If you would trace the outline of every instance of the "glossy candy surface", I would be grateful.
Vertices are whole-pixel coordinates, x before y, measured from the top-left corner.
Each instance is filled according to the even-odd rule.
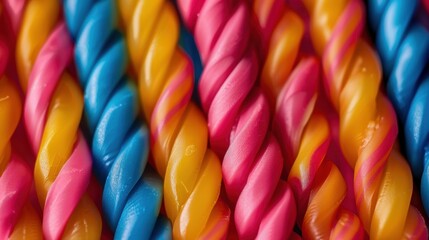
[[[318,84],[320,78],[318,61],[313,58],[303,58],[293,70],[290,77],[278,97],[274,126],[281,142],[285,143],[283,150],[285,155],[293,157],[288,179],[297,200],[298,212],[297,224],[301,227],[304,239],[326,239],[330,238],[337,239],[362,239],[364,235],[363,227],[357,215],[342,205],[347,193],[347,188],[352,187],[347,185],[345,179],[333,160],[327,157],[328,148],[332,138],[329,124],[325,112],[316,108]]]
[[[397,133],[397,125],[394,111],[386,97],[379,90],[382,72],[377,54],[361,36],[364,25],[365,14],[363,3],[357,0],[338,0],[334,2],[326,0],[306,0],[304,2],[310,16],[310,31],[315,49],[321,55],[325,79],[324,86],[330,101],[338,112],[340,125],[340,145],[347,160],[354,169],[354,185],[356,204],[359,216],[369,237],[373,239],[391,239],[402,237],[417,239],[428,239],[427,231],[423,217],[419,214],[415,214],[416,210],[410,203],[413,185],[411,171],[403,158],[393,146]],[[319,21],[322,17],[326,21]]]
[[[384,69],[387,82],[387,92],[395,108],[405,136],[406,153],[414,175],[417,179],[421,179],[421,194],[426,213],[429,213],[429,127],[428,123],[429,119],[429,74],[428,70],[429,56],[429,26],[424,24],[424,17],[429,20],[429,15],[419,14],[419,1],[411,0],[406,2],[394,0],[378,2],[371,2],[368,7],[371,26],[376,32],[376,41]]]
[[[79,78],[81,85],[84,90],[85,110],[85,117],[89,130],[92,143],[92,151],[94,158],[94,171],[100,183],[104,186],[102,200],[103,213],[116,239],[148,239],[156,236],[171,235],[171,227],[168,221],[157,220],[161,205],[162,197],[162,181],[157,175],[149,170],[144,173],[147,164],[149,151],[149,136],[147,128],[139,119],[138,93],[133,81],[125,74],[129,61],[124,37],[118,30],[119,13],[115,2],[111,0],[94,1],[88,0],[64,0],[64,10],[68,28],[75,41],[75,48],[74,55]]]
[[[62,238],[100,239],[102,222],[98,210],[86,193],[92,168],[103,187],[102,202],[104,216],[117,239],[139,238],[218,239],[237,236],[241,239],[284,239],[298,237],[293,231],[296,222],[305,239],[361,239],[367,236],[371,239],[428,239],[428,233],[424,218],[414,206],[410,205],[413,187],[411,170],[395,145],[398,127],[394,109],[404,130],[406,151],[414,176],[421,180],[421,193],[424,205],[429,213],[429,108],[429,74],[428,70],[429,44],[428,18],[423,13],[429,1],[368,0],[371,27],[376,31],[376,44],[382,60],[362,36],[365,26],[364,4],[359,0],[302,0],[309,15],[308,25],[312,42],[322,64],[312,57],[302,57],[301,49],[307,24],[281,0],[177,0],[185,24],[195,39],[203,65],[201,81],[194,81],[200,70],[195,73],[191,58],[199,61],[194,51],[188,57],[178,44],[186,45],[187,40],[172,2],[163,0],[3,0],[0,4],[0,176],[0,238],[58,239]],[[327,155],[333,132],[323,109],[318,109],[320,73],[328,99],[339,115],[339,144],[347,162],[353,171],[353,186],[348,185],[341,167]],[[16,152],[10,141],[22,115],[33,152],[37,155],[34,173],[35,187],[43,214],[43,225],[29,200],[32,189],[32,171]],[[10,77],[10,63],[15,60],[25,100],[22,108],[19,93]],[[383,71],[387,77],[387,92],[393,104],[379,91]],[[345,203],[350,188],[354,190],[355,209],[351,211]],[[87,134],[91,149],[79,129],[83,109]],[[68,70],[74,54],[78,80]],[[153,156],[151,163],[161,177],[147,167],[150,149]],[[158,217],[163,199],[168,219]],[[224,201],[221,189],[222,179],[231,208]],[[207,119],[191,99],[200,99]],[[146,118],[150,131],[139,118]],[[135,75],[137,81],[132,80],[126,73]]]
[[[42,232],[41,221],[30,201],[30,193],[33,181],[32,172],[30,168],[15,151],[15,149],[10,140],[16,129],[21,116],[22,104],[18,90],[8,75],[9,71],[13,64],[13,46],[7,42],[16,40],[15,28],[7,23],[14,20],[19,21],[22,17],[22,11],[19,10],[19,2],[11,3],[14,6],[5,5],[0,1],[0,24],[2,27],[0,30],[0,134],[0,233],[0,239],[42,239]],[[18,9],[18,11],[12,12],[11,8]]]
[[[221,187],[221,167],[219,159],[208,147],[208,134],[207,123],[202,113],[191,100],[193,89],[193,68],[190,60],[178,46],[179,32],[179,22],[177,14],[171,2],[162,0],[148,0],[140,1],[118,1],[125,30],[133,69],[137,76],[139,88],[144,115],[150,123],[151,135],[151,148],[154,159],[154,164],[159,173],[164,179],[164,201],[167,215],[173,224],[173,238],[178,239],[220,239],[224,237],[228,228],[230,213],[229,209],[223,201],[219,199]]]
[[[43,210],[43,231],[45,239],[72,238],[99,238],[101,231],[101,218],[95,205],[85,193],[91,174],[91,156],[85,141],[79,130],[79,126],[83,105],[82,95],[72,76],[64,70],[71,59],[72,46],[64,24],[59,21],[60,6],[58,1],[44,0],[46,1],[29,1],[25,7],[23,19],[20,27],[17,43],[16,57],[18,72],[22,88],[25,92],[24,119],[28,136],[34,152],[37,156],[34,173],[35,185],[40,204]]]
[[[284,1],[276,0],[272,1],[255,1],[253,7],[254,11],[258,18],[264,42],[265,56],[261,79],[261,84],[272,98],[277,100],[273,128],[281,144],[286,163],[285,169],[297,202],[297,224],[301,228],[304,239],[322,239],[335,238],[358,239],[363,238],[364,231],[359,219],[344,202],[349,188],[343,176],[346,172],[341,173],[334,161],[327,156],[329,146],[333,137],[326,114],[326,110],[320,107],[321,98],[319,96],[320,66],[315,57],[303,57],[305,49],[304,30],[304,22]]]
[[[259,50],[256,44],[257,40],[253,35],[250,9],[246,1],[209,0],[205,1],[183,0],[177,2],[185,24],[194,36],[204,66],[199,86],[200,97],[202,106],[207,115],[209,128],[210,144],[216,153],[223,158],[222,169],[226,192],[230,201],[235,206],[234,217],[234,223],[239,238],[249,238],[270,239],[274,237],[282,239],[290,236],[295,221],[296,211],[295,201],[290,187],[281,177],[283,170],[284,163],[279,144],[269,130],[270,120],[270,107],[269,100],[259,87],[255,87],[259,69],[258,58]]]

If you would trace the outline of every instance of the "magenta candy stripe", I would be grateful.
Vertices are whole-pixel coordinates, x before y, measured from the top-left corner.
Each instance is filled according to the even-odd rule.
[[[359,21],[358,26],[354,28],[353,32],[341,46],[340,50],[336,54],[337,57],[331,60],[329,57],[331,53],[335,47],[337,38],[333,37],[328,42],[324,53],[322,57],[325,62],[329,62],[329,69],[327,72],[327,76],[325,79],[326,85],[325,89],[329,90],[333,80],[339,66],[348,50],[357,43],[362,33],[364,25],[363,21]],[[357,1],[351,1],[346,8],[344,12],[341,16],[332,34],[334,36],[342,35],[345,29],[347,29],[350,23],[350,19],[353,15],[357,8],[362,15],[364,15],[361,3]]]
[[[249,36],[249,31],[246,25],[248,25],[248,14],[244,6],[242,5],[235,11],[231,17],[230,16],[234,7],[232,1],[227,2],[220,0],[216,0],[212,1],[206,1],[201,10],[200,16],[206,16],[206,22],[198,21],[195,26],[195,40],[199,50],[202,61],[205,63],[211,58],[216,59],[216,53],[221,53],[215,49],[218,48],[222,48],[225,52],[227,54],[219,57],[230,56],[229,51],[236,51],[234,44],[244,41],[243,40],[247,41],[247,37]],[[236,56],[233,53],[232,56]]]
[[[7,239],[12,232],[14,227],[17,222],[23,207],[28,197],[32,184],[32,173],[26,164],[16,155],[12,153],[12,155],[6,169],[0,177],[0,239]]]
[[[208,112],[212,105],[213,101],[219,90],[233,70],[244,53],[247,46],[239,43],[248,41],[250,34],[248,28],[247,15],[243,6],[242,8],[238,9],[225,26],[219,38],[219,40],[213,48],[210,58],[205,61],[203,60],[209,57],[204,57],[201,52],[208,51],[201,47],[199,36],[204,39],[206,35],[196,31],[195,39],[198,46],[199,46],[201,57],[206,66],[212,66],[209,68],[205,68],[201,76],[199,87],[199,91],[202,105],[205,111]],[[243,87],[252,87],[256,81],[256,75],[254,75],[254,81],[246,83]],[[201,29],[207,29],[205,26]],[[257,66],[256,62],[253,66]],[[256,73],[259,70],[255,69]]]
[[[262,95],[261,91],[256,91],[251,94],[242,107],[241,113],[237,122],[237,127],[232,132],[230,137],[236,140],[230,144],[231,146],[226,153],[223,160],[222,169],[224,182],[227,187],[226,190],[229,198],[235,202],[246,184],[249,173],[253,167],[249,162],[256,158],[259,151],[258,147],[262,145],[269,126],[269,107],[266,98]],[[258,126],[256,129],[253,123],[258,122]]]
[[[72,55],[72,44],[67,32],[65,24],[61,22],[41,49],[30,75],[28,82],[28,88],[24,110],[24,117],[28,135],[33,148],[33,151],[37,153],[39,148],[45,126],[46,114],[49,107],[50,101],[56,87],[59,79]]]
[[[246,239],[256,235],[264,213],[276,189],[277,184],[280,180],[283,164],[280,148],[272,135],[265,142],[266,147],[261,147],[265,151],[260,152],[248,177],[247,182],[248,183],[243,189],[237,201],[235,218],[237,230],[241,237],[241,238]],[[248,204],[248,200],[252,202],[252,204]]]
[[[259,18],[259,24],[260,30],[262,35],[263,45],[264,46],[268,47],[269,45],[270,40],[275,28],[283,14],[285,2],[284,0],[273,0],[275,1],[271,4],[271,8],[268,12],[271,14],[265,19]],[[267,49],[263,49],[265,53]],[[287,4],[291,6],[293,4]]]
[[[230,143],[230,133],[242,105],[252,88],[253,84],[256,80],[257,72],[258,74],[256,54],[253,51],[252,52],[248,52],[236,66],[222,85],[212,102],[208,115],[208,122],[211,136],[210,143],[213,149],[222,156],[224,155]],[[242,86],[239,88],[232,88],[231,85]],[[249,78],[253,81],[249,83]],[[228,105],[228,109],[224,107]]]
[[[291,190],[288,184],[284,181],[280,180],[277,187],[276,191],[273,197],[261,222],[261,225],[256,239],[262,239],[260,240],[271,239],[287,239],[293,232],[293,228],[288,226],[294,226],[296,217],[295,199]],[[286,223],[286,224],[280,226],[279,222]]]
[[[75,147],[69,159],[63,166],[48,192],[45,204],[43,223],[43,230],[47,239],[59,239],[66,224],[73,211],[86,190],[90,180],[92,163],[91,159],[87,156],[90,156],[90,152],[82,134],[80,133]]]
[[[46,116],[52,96],[56,88],[58,82],[67,65],[71,59],[72,45],[65,23],[61,22],[51,34],[39,53],[29,78],[28,87],[24,109],[24,114],[27,130],[34,152],[38,152],[45,126]],[[71,214],[77,205],[88,185],[91,174],[91,156],[85,141],[81,133],[78,133],[77,141],[72,154],[60,171],[48,192],[44,208],[43,217],[43,231],[46,238],[51,239],[59,239],[64,229]]]
[[[1,40],[4,40],[0,38],[0,75],[3,75],[4,71],[5,72],[8,61],[9,55],[9,51],[7,45]]]
[[[282,145],[285,149],[286,157],[286,165],[284,171],[284,175],[287,176],[294,160],[298,152],[302,133],[310,117],[315,105],[317,97],[319,64],[315,58],[310,58],[302,61],[292,73],[286,84],[282,89],[277,100],[277,105],[276,110],[274,127]],[[306,81],[299,81],[296,79],[306,79]]]
[[[165,106],[165,102],[171,101],[171,97],[177,90],[177,89],[185,84],[188,77],[192,75],[192,66],[190,65],[190,61],[186,61],[186,66],[184,70],[180,72],[167,87],[163,92],[154,108],[153,113],[151,121],[152,123],[157,122],[153,119],[160,115],[162,106]],[[162,131],[164,127],[177,112],[185,107],[191,98],[193,86],[192,80],[191,83],[185,94],[180,101],[175,103],[174,107],[171,108],[169,112],[165,113],[162,119],[156,127],[156,131],[153,131],[152,136],[152,143],[157,142],[158,136]]]
[[[204,0],[202,0],[194,2],[188,1],[189,2],[183,1],[182,7],[181,5],[183,11],[182,12],[182,17],[184,21],[185,24],[187,25],[188,29],[194,29],[195,27],[196,20],[198,15],[198,13],[201,9],[204,3]]]
[[[421,240],[422,239],[426,236],[426,232],[425,230],[426,226],[422,223],[424,223],[424,221],[418,221],[418,223],[414,230],[412,235],[410,236],[420,236]],[[423,216],[419,213],[421,212],[415,209],[415,211],[417,211],[420,217],[423,218]],[[409,206],[412,207],[414,206]]]
[[[321,108],[326,114],[329,121],[330,128],[331,142],[330,147],[326,156],[327,159],[331,159],[333,163],[337,166],[343,176],[346,183],[347,189],[347,193],[345,199],[343,200],[342,207],[354,213],[357,213],[354,192],[354,170],[349,164],[343,155],[338,153],[342,151],[339,142],[339,121],[337,113],[329,103],[325,95],[321,92],[320,96],[324,100],[318,102],[318,106],[315,108]]]
[[[213,64],[213,67],[204,70],[200,78],[200,84],[198,85],[199,89],[199,94],[201,101],[203,110],[204,110],[206,114],[209,110],[212,102],[217,92],[221,86],[224,79],[226,79],[236,63],[236,60],[232,58],[226,58]],[[203,83],[207,87],[201,87]],[[211,88],[214,91],[210,91]]]
[[[222,170],[226,193],[234,209],[234,223],[239,238],[255,239],[271,232],[288,237],[292,231],[295,220],[294,214],[290,211],[296,212],[295,202],[286,195],[292,196],[290,188],[281,189],[280,181],[284,160],[277,141],[269,130],[270,122],[270,107],[266,97],[259,88],[255,86],[259,72],[259,50],[256,44],[261,41],[255,36],[251,35],[253,22],[248,3],[244,1],[210,0],[201,1],[197,0],[179,0],[178,5],[188,26],[193,33],[204,65],[204,69],[199,84],[200,99],[204,110],[207,114],[211,148],[223,159]],[[286,220],[275,214],[277,212],[290,213],[291,219]],[[273,202],[277,192],[282,195],[279,200]],[[277,222],[273,224],[262,225],[262,221],[269,223]]]
[[[156,130],[152,135],[152,143],[156,142],[158,138],[160,133],[161,133],[165,126],[171,119],[174,116],[182,109],[187,106],[187,104],[191,98],[192,94],[192,92],[191,91],[187,91],[186,95],[183,96],[180,101],[175,104],[167,114],[165,114],[165,118],[163,118],[161,122],[156,126]],[[168,92],[166,94],[162,96],[168,96]],[[157,106],[163,106],[158,104],[157,104]],[[167,88],[166,92],[170,90],[168,89]],[[160,101],[157,102],[161,102],[161,99]],[[151,115],[154,116],[156,115]]]
[[[393,145],[397,134],[397,127],[393,127],[386,136],[386,140],[381,143],[380,145],[367,159],[357,171],[355,178],[355,189],[368,189],[371,185],[375,178],[381,175],[388,158],[388,153]],[[378,169],[374,173],[367,181],[365,181],[367,177],[367,173],[371,171],[380,160],[383,160],[383,163],[379,165]],[[356,203],[358,207],[362,202],[364,193],[362,191],[358,195],[356,191]],[[365,186],[362,188],[363,184]]]
[[[331,135],[330,137],[328,133],[328,136],[319,146],[314,152],[311,157],[309,164],[308,178],[307,181],[308,181],[306,186],[303,185],[303,191],[309,193],[311,186],[312,185],[308,182],[312,182],[315,178],[316,174],[322,163],[328,150],[329,145],[331,141]]]
[[[298,219],[301,220],[303,219],[305,212],[307,208],[312,185],[315,178],[318,170],[325,158],[326,153],[327,153],[330,142],[330,136],[328,136],[312,155],[310,161],[308,175],[303,178],[292,177],[290,183],[292,189],[295,194],[297,202],[298,210]],[[308,184],[304,184],[305,181]]]
[[[366,160],[359,169],[356,169],[355,182],[354,189],[355,187],[356,200],[357,206],[361,206],[360,205],[363,199],[363,191],[358,194],[357,189],[368,189],[371,184],[377,176],[380,176],[382,170],[387,161],[389,151],[391,150],[391,146],[393,146],[398,132],[398,129],[396,121],[394,121],[389,131],[386,135],[385,139],[370,156],[367,157]],[[371,171],[380,160],[384,161],[373,175],[367,181],[364,180],[368,177],[367,173]],[[392,107],[389,103],[388,105],[387,105],[389,109],[388,112],[394,112]]]
[[[356,44],[363,30],[363,25],[364,27],[363,21],[359,21],[357,26],[348,37],[346,41],[342,44],[340,49],[336,55],[337,57],[332,60],[330,71],[330,77],[332,78],[335,73],[338,66],[343,60],[346,53],[350,48]],[[357,1],[351,1],[348,5],[341,16],[332,34],[332,35],[336,36],[338,35],[342,35],[345,30],[349,27],[351,20],[357,9],[361,15],[365,15],[364,14],[361,3]],[[334,46],[339,43],[335,43],[336,38],[331,38],[327,45],[326,51],[330,53],[330,49],[335,47]],[[359,19],[364,19],[364,17],[360,17]],[[326,60],[327,55],[324,55]]]
[[[19,28],[21,24],[22,18],[23,13],[26,2],[26,0],[16,0],[10,1],[2,1],[3,7],[5,8],[5,12],[8,14],[8,18],[9,20],[15,35],[18,33]]]
[[[28,201],[32,187],[32,172],[20,155],[16,154],[15,150],[9,142],[3,142],[1,147],[4,154],[4,160],[7,164],[0,176],[0,239],[8,239],[12,233],[21,216],[23,208]],[[0,48],[0,78],[3,78],[6,70],[12,77],[14,74],[14,66],[12,66],[14,49],[13,44],[17,29],[22,16],[22,12],[25,2],[21,0],[17,0],[12,2],[8,1],[2,1],[2,7],[3,7],[1,19]],[[13,26],[11,28],[5,27],[8,23]],[[5,136],[7,141],[13,136]],[[1,116],[7,119],[10,116]],[[12,126],[16,131],[16,125]],[[11,151],[10,156],[7,152]],[[9,124],[18,124],[10,122]],[[12,55],[9,55],[11,51]]]

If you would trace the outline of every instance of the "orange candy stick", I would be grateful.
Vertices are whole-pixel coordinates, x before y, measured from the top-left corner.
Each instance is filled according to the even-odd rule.
[[[218,158],[208,147],[208,132],[207,123],[202,113],[191,101],[193,86],[193,69],[189,58],[178,48],[179,26],[179,20],[173,5],[169,1],[159,0],[141,1],[132,0],[128,1],[118,1],[120,12],[126,32],[128,46],[133,67],[138,76],[138,83],[144,115],[150,124],[152,151],[156,168],[164,180],[164,201],[167,215],[173,224],[173,235],[174,239],[219,238],[225,237],[228,228],[230,212],[219,197],[220,193],[222,175],[220,162]]]
[[[381,79],[381,69],[377,54],[361,37],[364,24],[364,5],[358,0],[339,0],[334,2],[325,0],[305,0],[304,3],[310,15],[310,30],[314,46],[321,57],[325,76],[324,86],[330,100],[339,114],[340,128],[340,145],[347,160],[354,169],[354,186],[356,202],[360,218],[368,235],[372,239],[393,239],[408,236],[427,239],[427,232],[423,218],[418,214],[414,214],[414,207],[410,205],[412,189],[412,177],[409,166],[393,147],[397,133],[397,124],[394,112],[389,102],[383,94],[379,92],[379,86]]]

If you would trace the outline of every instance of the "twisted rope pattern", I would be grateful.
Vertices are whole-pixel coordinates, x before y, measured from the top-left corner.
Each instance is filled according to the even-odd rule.
[[[261,86],[270,98],[272,104],[275,105],[277,97],[285,84],[297,62],[298,57],[301,44],[303,40],[304,30],[304,22],[295,12],[288,8],[284,1],[278,0],[255,0],[253,4],[253,9],[258,20],[264,48],[266,53],[260,79]],[[286,169],[290,169],[290,165],[288,161],[293,160],[293,156],[286,156]]]
[[[147,163],[149,148],[149,142],[147,129],[138,118],[139,111],[138,94],[133,82],[125,74],[128,61],[127,51],[124,38],[117,30],[118,24],[118,16],[116,4],[111,0],[94,1],[82,0],[67,0],[63,2],[68,27],[75,41],[75,59],[81,85],[84,89],[85,113],[92,141],[92,150],[94,158],[95,172],[99,180],[104,186],[102,199],[103,211],[110,226],[115,232],[115,238],[120,239],[138,238],[143,239],[165,235],[171,235],[171,228],[169,222],[156,219],[160,210],[162,198],[162,180],[152,172],[143,174]]]
[[[280,122],[280,125],[289,124],[288,128],[293,131],[285,132],[281,129],[276,129],[277,136],[281,144],[282,148],[285,148],[283,152],[285,159],[284,171],[286,176],[288,175],[296,156],[300,143],[301,134],[307,122],[317,98],[316,96],[317,86],[313,85],[309,85],[308,93],[307,97],[303,97],[306,106],[308,103],[310,107],[307,111],[298,112],[299,109],[303,110],[302,105],[296,106],[288,104],[297,109],[280,112],[284,107],[282,101],[279,97],[280,91],[286,91],[286,86],[289,78],[296,65],[304,33],[304,24],[302,19],[293,11],[287,8],[286,4],[281,0],[272,0],[268,1],[258,0],[254,2],[253,9],[258,19],[266,55],[262,69],[260,81],[262,87],[270,98],[273,105],[277,104],[276,111]],[[315,62],[310,65],[317,69],[315,76],[319,68]],[[317,85],[318,81],[314,80],[313,83]]]
[[[339,114],[340,128],[340,141],[343,152],[348,162],[354,169],[354,186],[357,209],[366,231],[371,239],[393,239],[398,237],[427,239],[427,231],[423,218],[410,203],[413,185],[411,173],[405,161],[393,146],[397,132],[396,120],[393,109],[388,101],[379,90],[379,86],[381,79],[381,70],[376,53],[361,37],[364,21],[364,8],[361,2],[357,0],[339,0],[334,2],[325,0],[306,0],[304,2],[310,15],[310,29],[314,45],[318,53],[322,56],[322,60],[325,77],[325,88],[330,99]]]
[[[277,141],[268,129],[270,122],[270,106],[268,100],[259,88],[254,87],[258,73],[257,49],[254,45],[249,24],[251,20],[248,7],[244,1],[231,1],[209,0],[203,1],[183,0],[178,2],[184,21],[187,26],[194,35],[202,60],[205,65],[199,85],[199,90],[202,106],[207,114],[210,133],[210,143],[216,153],[223,157],[222,171],[227,194],[230,200],[235,206],[234,216],[236,229],[240,238],[253,238],[270,239],[274,237],[282,239],[289,237],[293,228],[296,214],[295,203],[290,187],[281,178],[284,163],[280,148]]]
[[[358,217],[352,212],[343,207],[342,203],[347,193],[347,185],[340,171],[333,162],[325,157],[327,153],[331,138],[328,121],[324,115],[315,110],[319,77],[319,69],[317,61],[313,58],[302,59],[292,73],[287,84],[283,87],[278,99],[275,126],[282,142],[288,143],[284,149],[287,155],[294,156],[294,161],[289,174],[288,180],[294,192],[298,207],[298,224],[302,225],[303,238],[308,239],[362,239],[364,235],[363,227]],[[299,147],[291,153],[287,153],[287,149],[293,149],[293,145]],[[291,124],[299,121],[298,125]]]
[[[191,100],[193,88],[193,68],[190,60],[178,46],[179,28],[179,21],[173,5],[169,1],[157,0],[148,1],[117,1],[120,7],[122,19],[127,33],[128,46],[133,66],[138,75],[139,89],[145,117],[150,121],[152,143],[151,147],[154,158],[154,163],[158,171],[164,177],[164,199],[167,215],[173,223],[173,238],[178,239],[195,239],[199,238],[218,239],[225,237],[228,227],[230,215],[230,211],[223,201],[219,199],[221,184],[221,166],[218,157],[207,147],[208,135],[207,124],[202,114]]]
[[[377,30],[376,42],[387,77],[387,91],[400,120],[404,127],[406,152],[409,161],[411,165],[414,176],[421,180],[421,194],[426,211],[429,212],[429,127],[426,122],[429,118],[429,111],[427,104],[429,101],[429,75],[427,71],[429,60],[429,30],[417,18],[417,13],[418,1],[409,1],[405,2],[393,0],[378,3],[372,2],[368,5],[371,24],[372,28]]]
[[[10,6],[3,7],[4,2],[0,2],[0,23],[2,27],[0,31],[0,133],[0,217],[0,239],[41,239],[42,235],[40,219],[29,201],[29,196],[33,180],[31,170],[18,155],[14,153],[14,149],[11,147],[10,140],[18,124],[21,114],[22,106],[19,94],[9,77],[6,76],[7,66],[10,61],[10,55],[9,50],[12,47],[7,43],[7,39],[15,38],[13,26],[6,30],[8,25],[7,20],[14,19],[20,19],[22,16],[22,11],[10,12]]]
[[[65,72],[65,68],[71,57],[72,46],[64,24],[58,21],[60,7],[57,0],[46,0],[44,1],[29,1],[26,7],[17,43],[17,65],[22,87],[26,92],[24,110],[24,118],[28,135],[34,151],[38,153],[34,173],[36,190],[43,210],[43,231],[46,239],[72,238],[81,238],[94,239],[100,237],[101,229],[101,218],[95,205],[84,193],[88,185],[91,173],[91,158],[85,141],[78,129],[83,105],[82,96],[72,77]]]
[[[345,208],[342,203],[345,199],[348,187],[345,180],[336,165],[326,157],[331,140],[330,129],[325,114],[315,109],[316,102],[318,98],[319,70],[319,62],[313,57],[299,57],[304,33],[304,24],[300,17],[287,7],[283,0],[263,1],[258,0],[254,2],[253,8],[258,20],[262,33],[264,45],[267,53],[261,76],[261,85],[277,102],[276,110],[273,127],[281,144],[286,163],[285,169],[289,174],[288,180],[294,192],[298,207],[298,223],[301,227],[304,239],[359,239],[363,238],[364,231],[359,219],[356,215]],[[296,66],[295,63],[301,58]]]

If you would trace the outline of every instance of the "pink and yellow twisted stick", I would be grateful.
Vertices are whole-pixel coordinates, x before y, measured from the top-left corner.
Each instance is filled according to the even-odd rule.
[[[18,72],[22,87],[26,93],[26,98],[24,108],[24,118],[28,135],[34,151],[37,155],[34,172],[36,189],[40,204],[43,209],[43,232],[46,239],[72,238],[77,239],[99,239],[101,231],[101,218],[95,205],[85,193],[91,174],[91,156],[85,141],[79,130],[79,126],[83,105],[83,99],[81,91],[72,76],[64,71],[71,58],[72,46],[64,23],[59,23],[60,3],[56,0],[44,0],[40,1],[32,0],[26,6],[22,23],[20,27],[16,53]]]
[[[220,239],[225,237],[229,225],[230,211],[226,204],[219,198],[221,187],[221,167],[219,159],[208,147],[208,134],[207,123],[202,113],[191,101],[193,86],[193,68],[190,60],[177,45],[179,34],[179,21],[173,5],[169,1],[159,0],[150,0],[142,1],[118,1],[122,18],[126,31],[128,46],[133,66],[138,75],[139,88],[144,114],[150,124],[151,134],[151,147],[156,168],[164,180],[164,201],[167,215],[173,224],[173,238],[178,239]]]
[[[305,31],[305,26],[301,17],[288,7],[284,0],[255,0],[253,3],[253,10],[258,20],[259,25],[262,38],[262,42],[265,52],[265,58],[261,73],[260,84],[270,98],[272,104],[275,105],[280,92],[290,75],[298,60],[299,54]],[[292,160],[292,156],[286,156],[286,162]],[[290,165],[285,168],[290,169]]]
[[[363,227],[358,217],[343,205],[347,192],[348,187],[342,174],[333,161],[326,156],[331,139],[330,128],[328,121],[324,113],[315,109],[315,103],[318,96],[319,66],[317,61],[313,58],[305,58],[296,66],[278,98],[276,116],[274,125],[282,142],[286,143],[283,148],[285,155],[293,156],[293,161],[288,180],[294,192],[298,207],[298,223],[301,227],[304,239],[362,239],[364,235]],[[287,153],[288,149],[293,149],[291,153]],[[295,150],[292,146],[299,146]],[[292,124],[300,122],[296,125]]]
[[[29,197],[32,185],[32,173],[30,169],[16,153],[14,149],[11,145],[10,140],[18,124],[21,114],[22,106],[19,94],[11,79],[6,75],[7,69],[12,57],[10,51],[13,48],[6,42],[15,40],[14,25],[8,27],[8,22],[19,21],[23,14],[19,9],[19,0],[11,5],[4,6],[4,2],[0,2],[0,23],[2,27],[0,30],[0,133],[0,227],[0,239],[42,239],[42,230],[39,217],[30,202]],[[11,7],[15,7],[15,12],[11,11]]]
[[[210,137],[210,143],[216,153],[223,157],[222,169],[226,192],[231,202],[235,207],[234,215],[235,225],[239,237],[246,239],[258,238],[265,239],[278,238],[282,239],[290,236],[295,221],[296,211],[295,201],[289,186],[281,177],[284,164],[279,144],[269,130],[270,120],[270,107],[268,98],[263,94],[260,88],[254,87],[259,70],[257,55],[258,50],[252,37],[250,10],[246,1],[204,0],[182,0],[178,2],[185,23],[194,35],[204,66],[199,86],[199,91],[202,105],[208,117]]]
[[[358,213],[366,231],[371,239],[395,239],[400,237],[418,239],[427,239],[427,230],[422,216],[410,203],[413,185],[411,173],[408,165],[393,146],[396,138],[397,128],[395,114],[389,102],[383,94],[379,92],[379,86],[381,79],[381,67],[376,53],[361,37],[364,24],[364,6],[359,0],[338,0],[334,2],[325,0],[305,0],[305,5],[310,15],[310,29],[314,46],[317,52],[321,55],[325,77],[325,86],[328,96],[339,115],[340,127],[339,131],[341,148],[348,162],[354,169],[354,184],[355,196]]]
[[[283,154],[286,159],[286,171],[289,175],[288,180],[294,192],[298,207],[298,225],[301,227],[304,239],[314,239],[343,238],[347,239],[362,238],[364,231],[359,219],[354,213],[346,209],[342,204],[347,193],[347,185],[337,166],[326,157],[331,140],[330,127],[324,113],[314,109],[317,101],[322,101],[318,98],[319,74],[319,62],[313,57],[300,58],[299,54],[304,36],[304,21],[281,0],[270,0],[268,1],[255,1],[253,7],[259,23],[263,38],[263,44],[267,53],[262,72],[261,83],[264,88],[273,99],[277,99],[276,113],[273,126],[281,143]]]
[[[30,191],[32,184],[32,173],[28,166],[14,153],[9,140],[13,133],[18,123],[20,117],[21,105],[18,93],[8,77],[2,75],[4,71],[0,69],[0,116],[2,116],[0,122],[0,130],[2,133],[0,137],[0,209],[2,209],[0,213],[0,238],[19,239],[41,239],[41,230],[40,219],[28,200]],[[0,39],[0,61],[7,57],[7,49],[5,49],[2,41]],[[4,65],[2,61],[0,68],[4,69]]]

